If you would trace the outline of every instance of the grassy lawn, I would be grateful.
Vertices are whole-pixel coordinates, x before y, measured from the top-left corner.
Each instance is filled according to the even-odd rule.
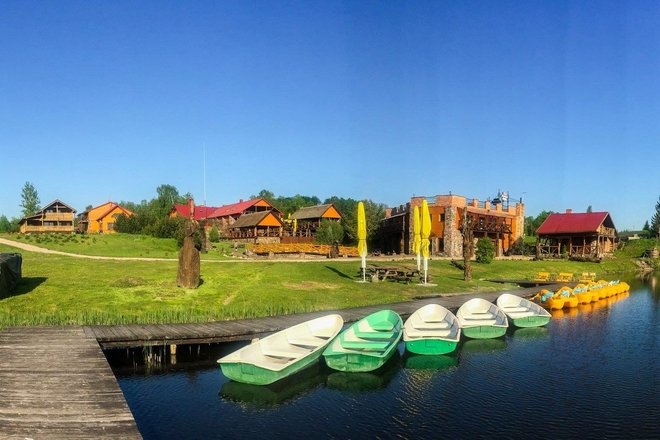
[[[68,235],[60,234],[0,234],[0,237],[45,248],[53,250],[84,255],[122,257],[171,258],[177,258],[179,249],[175,239],[164,239],[141,235],[123,234],[92,234],[88,235],[72,234]],[[209,252],[202,255],[202,259],[229,259],[233,249],[231,243],[227,242],[212,243],[212,248]]]
[[[188,290],[175,287],[177,262],[99,261],[23,252],[23,280],[12,296],[0,300],[0,325],[83,324],[199,322],[343,308],[403,301],[418,296],[455,292],[503,290],[514,286],[484,281],[490,278],[529,278],[538,271],[561,272],[596,272],[601,278],[612,278],[611,274],[635,270],[630,256],[636,256],[644,246],[640,243],[638,248],[629,247],[617,257],[599,264],[562,261],[496,261],[488,265],[473,264],[473,282],[467,283],[462,280],[462,272],[445,260],[431,260],[430,272],[437,287],[424,287],[388,282],[359,284],[355,281],[360,263],[354,261],[328,260],[307,263],[255,262],[201,263],[203,283],[198,289]],[[96,243],[90,246],[91,254],[140,256],[139,239],[132,241],[131,249],[120,252],[118,241],[135,238],[131,236],[116,236],[107,246],[100,241],[105,237],[99,236]],[[148,256],[165,256],[165,248],[150,249]],[[72,252],[87,243],[66,244],[65,249]],[[16,252],[15,248],[0,245],[0,252]],[[415,264],[411,260],[395,264]]]

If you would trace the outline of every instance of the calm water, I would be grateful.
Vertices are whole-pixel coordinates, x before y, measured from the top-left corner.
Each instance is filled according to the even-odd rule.
[[[167,359],[164,366],[146,366],[143,352],[120,350],[107,353],[144,439],[279,438],[542,438],[660,438],[660,276],[645,281],[631,280],[631,293],[554,316],[547,328],[514,330],[501,339],[464,342],[453,356],[426,357],[406,355],[403,350],[377,373],[348,374],[331,371],[322,363],[285,381],[268,387],[251,386],[228,381],[217,368],[215,360],[243,344],[179,348],[175,366]]]

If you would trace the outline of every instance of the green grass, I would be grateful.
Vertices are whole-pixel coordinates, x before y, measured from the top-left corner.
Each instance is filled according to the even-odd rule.
[[[503,260],[484,265],[473,264],[473,282],[463,282],[462,272],[446,260],[431,260],[430,271],[435,288],[389,282],[369,283],[355,283],[359,265],[357,261],[325,260],[307,263],[255,262],[203,262],[201,269],[203,283],[197,290],[179,289],[175,284],[177,263],[160,261],[117,261],[91,260],[19,251],[23,256],[23,280],[11,297],[0,299],[0,325],[89,324],[200,322],[336,309],[409,300],[414,297],[442,293],[504,290],[514,286],[484,281],[491,278],[530,278],[537,272],[596,272],[599,278],[613,278],[607,275],[635,270],[630,255],[637,251],[623,249],[626,253],[600,263],[589,263],[551,260],[543,261]],[[127,241],[135,248],[121,252],[116,247],[118,242],[135,236],[116,236],[106,244],[102,243],[103,236],[98,236],[95,247],[124,256],[140,256],[140,241]],[[0,245],[0,252],[17,252],[15,248]],[[69,251],[85,244],[70,244]],[[410,261],[383,264],[415,264]],[[150,250],[151,256],[165,250]]]
[[[141,235],[125,234],[114,234],[0,234],[0,237],[49,249],[64,252],[95,256],[157,258],[178,258],[179,249],[175,239],[164,239]],[[233,249],[230,242],[220,242],[212,244],[212,249],[202,255],[202,259],[229,259]]]

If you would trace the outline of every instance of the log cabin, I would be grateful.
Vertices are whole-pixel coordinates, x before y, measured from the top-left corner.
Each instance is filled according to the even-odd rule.
[[[115,233],[115,226],[116,220],[119,215],[132,216],[133,212],[112,201],[100,205],[89,209],[78,215],[77,231],[83,233]]]
[[[20,233],[74,233],[74,218],[76,210],[70,206],[59,200],[54,200],[32,216],[22,218],[19,223],[19,229]]]

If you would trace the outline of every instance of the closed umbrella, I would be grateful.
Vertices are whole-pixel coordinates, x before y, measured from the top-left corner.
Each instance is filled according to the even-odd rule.
[[[361,265],[363,276],[363,281],[366,281],[366,267],[367,245],[366,240],[367,236],[366,219],[363,201],[358,203],[357,222],[358,248],[358,252],[361,258]]]
[[[415,253],[417,262],[417,270],[419,271],[421,268],[420,260],[421,258],[420,252],[421,248],[421,235],[420,214],[418,206],[414,206],[413,213],[413,252]]]
[[[427,281],[428,266],[429,250],[430,243],[429,239],[431,230],[431,219],[428,207],[427,200],[422,200],[421,220],[421,253],[423,258],[424,266],[424,285]]]

